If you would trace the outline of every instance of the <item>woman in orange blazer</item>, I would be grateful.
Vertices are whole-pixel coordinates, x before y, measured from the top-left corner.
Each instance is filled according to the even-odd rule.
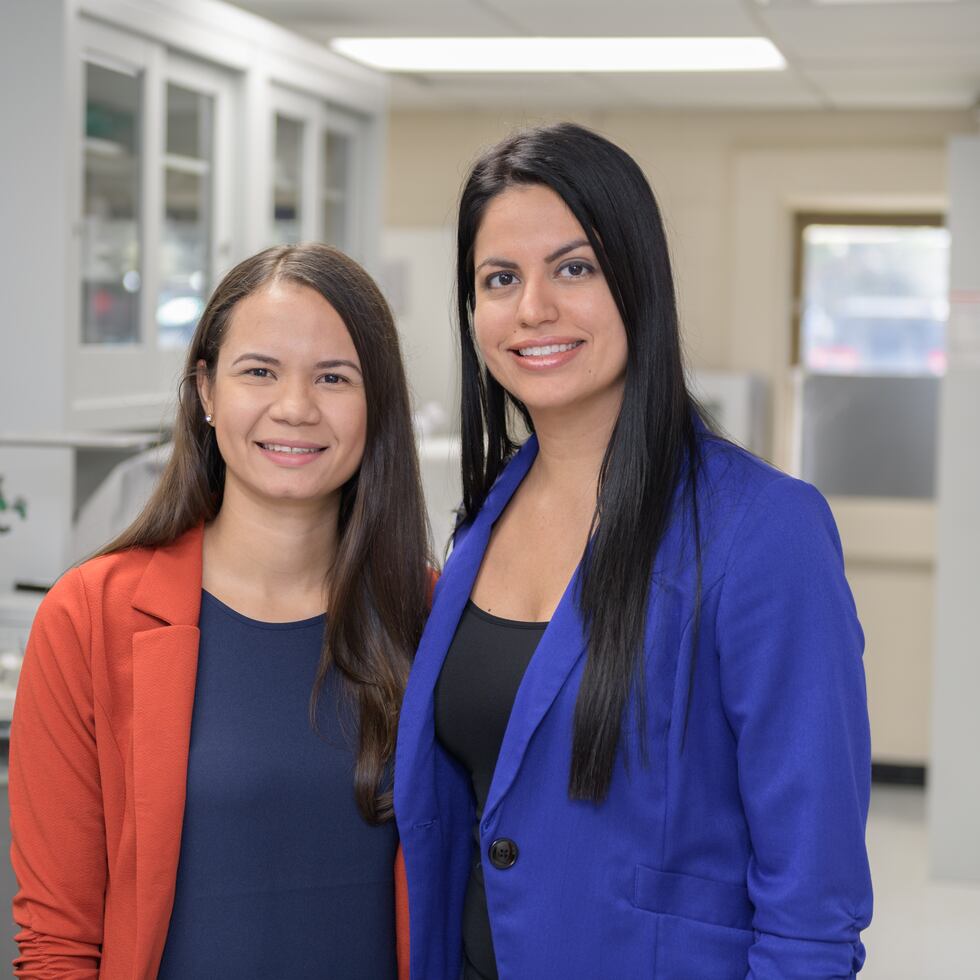
[[[10,772],[12,857],[20,888],[13,904],[20,950],[15,975],[40,978],[134,978],[365,977],[407,976],[407,925],[403,871],[392,819],[390,774],[399,703],[426,612],[428,586],[425,518],[405,379],[391,313],[370,277],[352,260],[325,245],[270,248],[233,269],[214,292],[191,343],[178,406],[172,460],[138,521],[100,554],[65,574],[41,604],[26,653],[12,726]]]

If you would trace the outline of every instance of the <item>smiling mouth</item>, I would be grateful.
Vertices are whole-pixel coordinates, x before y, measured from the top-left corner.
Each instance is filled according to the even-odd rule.
[[[260,442],[256,444],[265,451],[276,452],[291,455],[313,455],[325,451],[326,447],[293,447],[280,444]]]
[[[526,347],[515,349],[515,353],[521,357],[536,357],[547,356],[565,352],[576,348],[582,345],[585,341],[575,341],[570,343],[566,343]]]

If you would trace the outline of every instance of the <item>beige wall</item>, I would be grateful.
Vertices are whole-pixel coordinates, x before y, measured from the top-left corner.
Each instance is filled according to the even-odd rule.
[[[676,112],[606,112],[563,116],[599,129],[634,155],[648,175],[661,204],[672,247],[682,321],[692,364],[710,369],[740,366],[731,344],[734,257],[731,246],[737,202],[735,191],[736,169],[741,155],[760,150],[800,152],[890,150],[899,162],[906,153],[932,152],[936,162],[926,181],[914,181],[938,199],[945,193],[944,146],[949,134],[976,130],[972,113]],[[385,225],[391,227],[427,227],[451,224],[456,197],[468,167],[480,149],[522,125],[553,120],[556,116],[478,112],[394,111],[390,117]]]
[[[771,456],[776,465],[794,471],[798,379],[790,364],[792,304],[792,215],[797,210],[943,211],[946,203],[946,143],[951,134],[976,132],[975,115],[955,112],[633,112],[593,113],[569,117],[599,130],[627,149],[647,172],[661,205],[670,240],[688,357],[694,367],[751,371],[768,381],[772,409]],[[930,504],[840,499],[831,501],[841,529],[849,575],[869,643],[866,661],[875,756],[880,761],[927,762],[928,746],[932,616],[934,507]],[[440,267],[421,265],[419,291],[430,293],[432,306],[413,320],[407,343],[413,357],[443,375],[453,369],[448,306],[444,298],[450,285],[451,221],[460,183],[479,149],[520,126],[557,118],[516,113],[411,111],[393,113],[390,120],[385,227],[401,248],[435,234],[443,247],[429,251]]]

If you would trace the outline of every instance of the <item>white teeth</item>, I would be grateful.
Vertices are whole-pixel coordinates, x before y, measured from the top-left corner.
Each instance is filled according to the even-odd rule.
[[[564,352],[579,346],[580,342],[575,342],[564,344],[557,344],[535,347],[528,347],[517,350],[518,355],[524,357],[553,355],[554,354]]]
[[[290,454],[311,454],[321,451],[316,448],[308,448],[292,447],[276,444],[259,444],[266,450]]]

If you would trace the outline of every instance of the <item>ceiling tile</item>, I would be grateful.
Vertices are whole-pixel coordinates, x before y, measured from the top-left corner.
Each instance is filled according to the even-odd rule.
[[[398,108],[424,108],[445,107],[493,110],[500,108],[567,108],[571,110],[602,108],[617,100],[593,75],[540,74],[468,75],[440,74],[431,76],[392,75],[391,104]]]
[[[398,0],[342,0],[338,2],[283,0],[237,0],[237,5],[313,38],[325,42],[334,37],[345,36],[440,36],[509,34],[508,25],[494,12],[475,0],[412,0],[411,4]]]
[[[598,3],[590,0],[484,0],[487,7],[496,11],[512,23],[516,32],[545,36],[755,36],[759,26],[739,0],[646,0],[642,3],[620,0]]]
[[[825,104],[818,94],[790,75],[740,74],[711,74],[688,75],[642,74],[590,75],[486,75],[392,76],[391,101],[395,108],[465,107],[486,110],[506,108],[563,108],[573,112],[597,109],[625,109],[649,107],[732,108],[818,108]]]
[[[980,64],[980,3],[965,4],[897,5],[888,8],[878,4],[862,6],[816,5],[805,8],[761,8],[772,38],[782,50],[805,65],[817,62],[867,68],[897,66],[903,62],[948,64],[951,59],[964,66]]]
[[[770,36],[788,60],[791,70],[781,73],[638,75],[481,76],[393,77],[391,98],[395,106],[441,107],[540,106],[590,109],[645,106],[778,108],[816,105],[851,107],[962,107],[980,98],[980,0],[961,0],[957,3],[899,3],[829,4],[803,0],[603,0],[361,0],[238,0],[237,4],[324,43],[337,36],[584,35]]]
[[[980,66],[975,70],[966,72],[947,69],[901,69],[890,71],[879,69],[841,69],[811,70],[806,73],[828,96],[836,107],[843,108],[968,108],[975,104],[980,88]]]
[[[610,105],[635,106],[722,108],[738,106],[748,108],[823,107],[820,95],[791,73],[785,72],[747,73],[634,74],[617,74],[604,77],[604,83],[610,93]]]

